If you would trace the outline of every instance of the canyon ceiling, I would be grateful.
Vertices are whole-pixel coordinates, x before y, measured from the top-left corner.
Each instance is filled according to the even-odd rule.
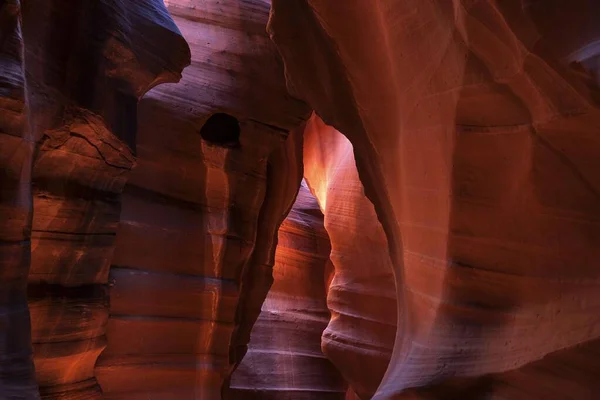
[[[600,0],[0,0],[0,400],[216,400],[561,399],[592,400],[600,398],[600,179]]]

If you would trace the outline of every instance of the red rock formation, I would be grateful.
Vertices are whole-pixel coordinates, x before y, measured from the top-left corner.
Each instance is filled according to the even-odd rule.
[[[43,399],[99,398],[100,392],[93,374],[95,360],[104,347],[104,331],[108,314],[107,299],[104,292],[120,208],[119,196],[134,161],[130,148],[135,144],[137,101],[149,88],[162,82],[176,81],[186,62],[187,46],[160,1],[139,2],[101,1],[74,4],[68,1],[11,0],[0,3],[2,56],[2,106],[6,112],[2,117],[2,166],[8,178],[2,181],[2,221],[8,221],[8,230],[2,232],[2,258],[7,288],[2,306],[8,306],[3,318],[10,318],[3,348],[1,394],[3,398],[38,398],[37,389],[32,381],[31,346],[32,340],[37,379]],[[30,329],[26,298],[27,275],[32,324]],[[31,152],[35,141],[37,146],[34,158]]]
[[[23,66],[23,46],[19,2],[3,0],[0,3],[0,272],[0,394],[5,398],[38,399],[37,387],[33,370],[29,312],[27,306],[26,286],[30,262],[30,246],[32,202],[31,197],[31,168],[34,145],[32,132],[27,125],[27,106],[25,84],[25,72]]]
[[[329,241],[323,226],[323,217],[316,202],[304,184],[290,213],[280,228],[273,272],[274,282],[262,307],[262,311],[253,329],[248,352],[232,377],[230,388],[225,398],[238,400],[247,399],[274,399],[307,400],[344,399],[345,387],[338,373],[321,351],[321,335],[329,320],[330,315],[325,302],[325,271],[330,251]]]
[[[450,380],[438,385],[411,390],[400,398],[405,399],[443,399],[447,398],[476,399],[496,398],[501,399],[548,399],[552,400],[573,399],[596,399],[600,391],[600,384],[597,378],[597,372],[600,364],[598,356],[599,346],[599,340],[594,340],[583,345],[561,350],[548,355],[542,359],[528,364],[515,370],[473,378],[462,378]]]
[[[331,258],[335,274],[329,285],[327,302],[333,317],[323,335],[323,351],[341,372],[353,390],[363,398],[369,398],[375,393],[388,366],[395,339],[397,314],[394,281],[386,237],[372,205],[364,194],[355,165],[351,143],[340,133],[324,123],[314,114],[306,125],[304,152],[305,174],[308,183],[314,192],[325,215],[325,227],[331,239]]]
[[[600,3],[589,0],[372,0],[274,0],[270,31],[285,61],[288,87],[352,142],[358,175],[352,167],[349,144],[314,119],[307,130],[307,175],[325,213],[325,225],[332,239],[334,273],[327,299],[334,316],[324,334],[323,349],[354,389],[346,398],[426,398],[595,399],[600,395],[597,381],[600,295],[595,261],[599,255],[600,77]],[[140,105],[140,130],[136,139],[139,97],[159,83],[177,81],[190,53],[161,0],[0,0],[0,287],[0,398],[100,399],[97,375],[109,399],[216,399],[246,352],[252,326],[271,284],[277,229],[292,205],[301,177],[301,129],[308,109],[286,92],[282,62],[264,31],[269,7],[267,0],[166,0],[193,51],[193,63],[180,84],[157,88]],[[247,362],[266,368],[250,351]],[[386,267],[392,263],[395,294]],[[391,315],[397,315],[397,332],[393,334]],[[322,390],[323,382],[315,379],[313,389]],[[297,372],[292,365],[278,360],[279,365]],[[395,296],[397,312],[388,300]]]
[[[272,153],[267,169],[267,190],[265,194],[265,200],[258,221],[255,248],[249,263],[250,267],[244,269],[241,279],[242,284],[240,300],[237,308],[236,319],[238,323],[230,350],[230,361],[234,363],[234,368],[239,364],[246,353],[252,328],[261,311],[262,305],[273,282],[273,273],[274,259],[279,227],[290,210],[298,192],[299,183],[302,178],[302,138],[303,128],[299,129],[291,133],[286,141],[284,149]]]
[[[254,321],[248,319],[245,309],[260,307],[270,284],[271,265],[267,265],[274,256],[276,230],[291,206],[301,179],[301,147],[296,134],[286,138],[290,129],[298,127],[309,112],[304,105],[287,94],[281,61],[265,30],[269,6],[262,1],[169,1],[169,11],[191,47],[192,65],[186,69],[180,84],[159,86],[140,102],[140,125],[138,135],[138,164],[124,192],[123,206],[111,272],[111,306],[107,337],[108,344],[95,369],[107,399],[146,399],[151,394],[153,399],[218,399],[232,369],[239,360],[236,349],[246,344],[238,338]]]
[[[375,399],[400,398],[408,388],[425,387],[446,379],[503,373],[517,368],[538,381],[527,365],[551,353],[600,337],[598,275],[594,260],[598,257],[598,179],[600,116],[598,110],[600,93],[585,69],[599,54],[592,45],[600,35],[597,22],[598,4],[582,0],[572,2],[478,1],[346,1],[343,7],[326,0],[274,0],[270,29],[284,58],[290,87],[353,142],[359,175],[385,229],[394,265],[400,318],[392,359]],[[545,398],[541,392],[520,392],[512,398]],[[561,380],[543,383],[560,394]],[[585,361],[574,365],[584,374],[591,373]],[[570,61],[583,61],[571,69]]]

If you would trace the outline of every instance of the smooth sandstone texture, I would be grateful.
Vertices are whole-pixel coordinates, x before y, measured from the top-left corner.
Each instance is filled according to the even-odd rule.
[[[96,365],[96,373],[106,399],[220,399],[222,389],[244,352],[252,325],[270,285],[277,230],[292,205],[302,177],[301,130],[288,134],[308,117],[310,110],[287,94],[282,63],[265,30],[270,6],[262,1],[179,1],[168,1],[168,9],[191,48],[192,64],[184,71],[181,83],[161,86],[151,91],[140,103],[137,149],[137,164],[124,191],[122,211],[110,273],[111,305],[107,328],[107,347]]]
[[[298,385],[307,398],[341,397],[343,386],[331,365],[350,383],[345,399],[599,399],[600,292],[598,275],[600,132],[600,2],[589,0],[274,0],[269,31],[281,54],[264,34],[270,2],[262,0],[0,0],[0,398],[75,400],[100,399],[221,399],[223,394],[298,399]],[[302,177],[302,152],[306,163],[306,176],[324,214],[324,225],[331,239],[331,262],[323,265],[325,287],[285,283],[275,262],[278,229],[294,202]],[[305,300],[325,291],[332,317],[322,337],[322,351],[333,363],[327,364],[315,344],[326,318],[304,319],[285,339],[311,352],[310,363],[297,362],[298,352],[283,360],[279,346],[271,353],[259,350],[284,333],[269,316],[275,310],[290,310],[289,293]],[[156,84],[177,81],[191,54],[179,29],[191,46],[192,62],[179,84],[156,87],[138,106],[138,100]],[[248,348],[252,330],[272,282],[275,264],[275,285]],[[319,114],[304,125],[309,109],[287,92],[286,86]],[[279,255],[302,242],[282,240]],[[296,208],[288,221],[315,208]],[[304,273],[322,275],[320,266]]]
[[[137,100],[150,88],[160,83],[178,81],[182,69],[189,61],[189,50],[161,1],[124,1],[112,0],[74,3],[66,0],[13,0],[0,2],[2,57],[2,151],[3,176],[1,183],[3,286],[3,305],[12,304],[2,317],[11,319],[2,334],[7,340],[2,347],[0,397],[34,399],[40,397],[32,381],[31,348],[32,342],[37,382],[43,399],[77,399],[100,398],[101,393],[94,377],[94,363],[104,347],[108,304],[105,289],[120,209],[120,194],[134,163]],[[26,301],[28,297],[31,314],[31,327]]]
[[[499,398],[544,398],[544,393],[563,390],[563,380],[545,380],[528,369],[545,356],[600,337],[598,274],[599,203],[597,170],[600,166],[600,135],[599,92],[591,69],[598,55],[596,43],[600,34],[596,1],[391,1],[345,1],[343,7],[326,0],[274,0],[269,29],[285,60],[288,83],[294,93],[308,102],[326,122],[343,132],[352,142],[360,178],[385,230],[394,267],[399,315],[397,334],[390,365],[374,400],[401,398],[408,389],[429,386],[447,380],[520,371],[538,384],[525,391],[517,391],[510,397],[494,384],[488,389]],[[553,374],[563,375],[568,368],[580,369],[582,375],[591,373],[585,360],[571,367],[559,359],[551,366]]]
[[[328,285],[327,305],[333,315],[323,335],[323,351],[342,374],[352,390],[362,398],[370,398],[375,393],[388,366],[395,340],[397,315],[395,286],[387,239],[372,204],[365,195],[357,172],[351,143],[340,133],[326,124],[314,114],[306,125],[304,136],[304,159],[306,180],[314,193],[325,216],[324,224],[331,241],[331,261],[334,268],[333,278]]]
[[[248,351],[232,377],[229,390],[223,398],[234,400],[252,399],[261,400],[326,400],[344,400],[346,388],[338,372],[321,351],[321,334],[329,322],[330,314],[326,304],[326,274],[330,251],[329,239],[323,225],[323,216],[316,201],[303,183],[290,213],[279,229],[273,276],[274,282],[264,303],[260,315],[253,328]]]

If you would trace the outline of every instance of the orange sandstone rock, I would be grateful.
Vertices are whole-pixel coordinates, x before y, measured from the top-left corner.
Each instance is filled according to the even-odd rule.
[[[388,366],[395,339],[397,314],[394,281],[387,239],[373,206],[365,195],[357,171],[350,142],[340,133],[326,124],[314,114],[306,125],[304,152],[305,174],[307,181],[317,198],[325,216],[325,227],[331,240],[331,261],[334,268],[334,274],[328,288],[327,303],[333,317],[324,333],[322,346],[325,353],[343,375],[352,390],[363,398],[369,398],[375,393]]]
[[[321,335],[331,318],[325,300],[325,269],[329,259],[330,248],[329,241],[323,225],[323,217],[316,201],[303,183],[290,213],[279,229],[278,243],[273,270],[274,282],[262,307],[262,311],[252,331],[249,349],[239,366],[233,374],[229,391],[224,398],[238,400],[247,399],[308,400],[343,399],[345,395],[345,385],[335,368],[321,351]]]
[[[597,339],[600,335],[597,309],[600,299],[596,267],[599,211],[598,183],[600,118],[598,89],[592,72],[585,72],[597,57],[597,6],[592,2],[466,1],[346,1],[343,7],[325,0],[274,0],[270,31],[286,62],[288,85],[327,122],[346,135],[352,143],[360,178],[386,232],[394,269],[399,315],[397,333],[390,365],[374,399],[398,399],[410,388],[425,388],[447,379],[475,377],[520,369],[552,353]],[[575,367],[586,370],[585,362]]]

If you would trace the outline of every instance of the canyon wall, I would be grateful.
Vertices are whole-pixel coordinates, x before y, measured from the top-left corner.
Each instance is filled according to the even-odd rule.
[[[253,0],[0,0],[0,327],[0,397],[14,399],[214,399],[229,398],[326,399],[434,399],[457,398],[541,399],[597,399],[600,395],[597,376],[600,333],[600,280],[595,263],[600,253],[600,47],[600,3],[590,0],[343,0],[272,0]],[[300,183],[304,175],[317,204]]]
[[[262,1],[200,1],[173,0],[167,2],[170,13],[190,46],[192,62],[177,85],[162,85],[149,92],[140,103],[137,145],[137,164],[124,190],[122,211],[110,273],[110,314],[107,327],[107,346],[95,368],[106,399],[218,399],[247,342],[242,337],[251,327],[270,286],[277,230],[292,205],[302,177],[300,131],[287,135],[308,117],[308,108],[287,94],[282,63],[265,30],[270,7]]]
[[[600,337],[598,275],[594,260],[598,257],[599,219],[598,173],[600,148],[599,92],[596,83],[598,24],[598,3],[589,1],[416,1],[346,1],[343,6],[324,0],[274,0],[269,29],[285,60],[288,85],[295,94],[307,101],[326,122],[344,133],[353,144],[359,176],[385,230],[394,267],[398,313],[398,328],[390,365],[373,399],[402,398],[409,388],[423,388],[446,381],[462,387],[464,378],[526,370],[543,357]],[[534,389],[534,394],[522,392],[516,398],[546,398]],[[573,366],[587,372],[586,362]],[[560,379],[544,385],[560,387]],[[487,391],[499,390],[493,384]]]
[[[395,339],[397,314],[395,287],[387,239],[373,207],[365,195],[355,165],[351,143],[340,133],[326,124],[314,114],[306,125],[304,136],[304,152],[305,176],[325,215],[324,224],[331,241],[331,259],[334,269],[333,279],[329,282],[327,302],[332,318],[323,334],[322,345],[324,352],[342,374],[352,390],[362,398],[370,398],[375,393],[388,366]]]
[[[303,183],[290,213],[279,229],[273,276],[274,282],[264,303],[260,315],[253,328],[248,352],[234,373],[226,399],[237,400],[247,399],[308,400],[344,399],[346,388],[337,371],[321,351],[321,334],[329,322],[330,314],[326,304],[326,273],[330,250],[329,240],[323,226],[323,216],[315,199]]]
[[[7,257],[2,256],[8,289],[5,301],[14,305],[5,315],[15,322],[9,322],[2,357],[2,395],[9,398],[44,399],[99,398],[101,392],[94,377],[94,363],[104,347],[108,306],[105,290],[120,210],[120,193],[134,164],[137,101],[146,91],[160,83],[177,81],[183,68],[189,61],[189,50],[161,1],[102,1],[73,4],[68,1],[5,0],[0,5],[2,12],[2,87],[3,124],[2,165],[9,179],[2,181],[2,221],[8,221]],[[32,382],[31,347],[39,392]]]
[[[1,0],[0,5],[0,205],[0,267],[1,275],[0,298],[0,378],[0,392],[8,398],[34,399],[39,398],[32,360],[30,317],[27,305],[27,279],[30,265],[32,200],[31,195],[31,170],[35,140],[27,125],[27,105],[25,81],[25,72],[23,64],[23,42],[20,4],[16,1]]]

